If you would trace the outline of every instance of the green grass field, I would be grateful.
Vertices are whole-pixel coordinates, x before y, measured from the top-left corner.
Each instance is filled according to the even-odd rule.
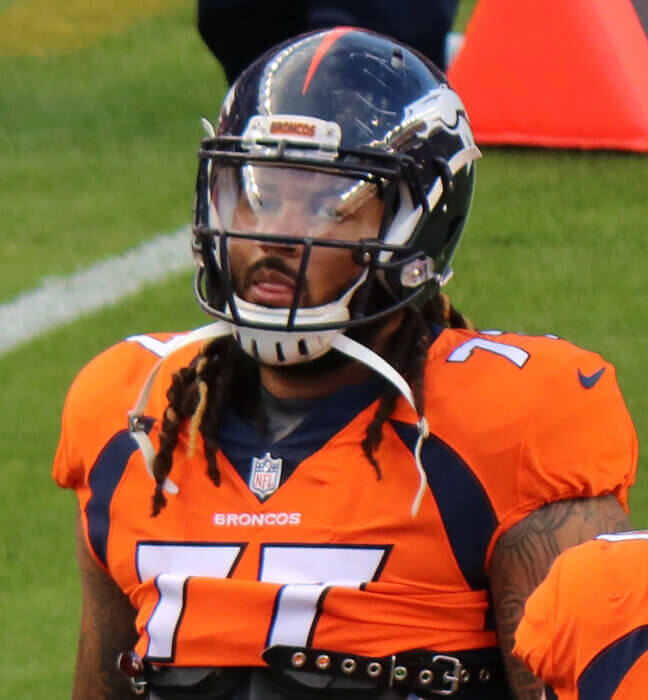
[[[222,70],[200,41],[194,23],[194,3],[187,0],[107,1],[100,12],[77,0],[0,0],[0,213],[0,305],[52,276],[65,275],[189,223],[201,116],[215,116],[225,88]],[[474,212],[455,262],[456,278],[448,287],[454,302],[480,326],[536,333],[553,332],[599,352],[614,362],[643,444],[648,438],[648,381],[643,364],[648,343],[644,263],[648,259],[646,190],[648,159],[638,155],[488,148],[480,165]],[[49,476],[57,439],[60,410],[68,385],[81,366],[103,348],[130,333],[188,328],[205,322],[192,299],[189,271],[149,287],[122,302],[47,333],[0,357],[0,385],[3,389],[0,429],[0,459],[3,487],[0,502],[0,697],[25,699],[69,697],[76,647],[80,596],[73,545],[74,495],[57,490]],[[648,487],[643,476],[645,458],[631,500],[635,525],[648,528]],[[459,29],[466,23],[475,0],[464,0],[458,22]]]

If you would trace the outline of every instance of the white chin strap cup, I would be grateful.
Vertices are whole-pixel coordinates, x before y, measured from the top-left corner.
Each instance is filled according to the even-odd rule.
[[[312,332],[259,331],[258,329],[238,327],[235,334],[237,341],[241,347],[247,354],[263,363],[276,366],[298,364],[319,358],[331,349],[333,338],[341,332],[339,330]]]

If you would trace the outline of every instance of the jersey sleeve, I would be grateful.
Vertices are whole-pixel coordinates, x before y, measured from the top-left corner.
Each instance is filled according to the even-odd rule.
[[[52,475],[56,483],[63,488],[81,489],[87,481],[92,464],[90,443],[103,429],[103,421],[108,418],[108,405],[114,405],[116,397],[113,393],[118,387],[108,388],[108,380],[115,377],[119,362],[125,360],[122,343],[105,351],[88,363],[79,373],[73,382],[66,397],[61,418],[61,430],[52,470]],[[112,415],[113,423],[126,427],[126,420],[122,412],[119,419]]]
[[[106,350],[95,358],[82,369],[70,387],[62,412],[60,437],[54,460],[52,474],[57,484],[64,488],[73,488],[79,492],[86,484],[95,460],[110,438],[128,427],[128,412],[132,409],[151,370],[159,360],[165,344],[174,334],[157,334],[144,336],[135,336]]]
[[[58,485],[63,488],[75,488],[84,480],[83,469],[83,465],[73,457],[70,439],[70,414],[74,411],[68,407],[72,401],[69,393],[68,393],[61,420],[61,427],[58,445],[55,453],[52,471],[53,478]]]
[[[517,480],[518,497],[516,506],[501,521],[501,530],[506,529],[537,508],[547,503],[568,498],[588,498],[613,493],[627,512],[628,489],[634,482],[637,468],[638,450],[636,432],[618,385],[614,367],[596,354],[580,350],[572,353],[551,372],[539,386],[521,441]]]

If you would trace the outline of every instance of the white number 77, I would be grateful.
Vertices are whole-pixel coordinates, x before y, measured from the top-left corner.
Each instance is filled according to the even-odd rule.
[[[325,590],[332,585],[359,587],[362,583],[374,580],[381,570],[388,551],[388,547],[281,545],[266,545],[262,547],[259,581],[284,584],[278,592],[274,615],[270,623],[267,645],[280,644],[306,647],[314,631],[319,601]],[[168,661],[173,660],[173,650],[181,616],[185,603],[184,593],[186,580],[193,576],[227,578],[231,576],[245,548],[243,544],[193,544],[139,543],[137,549],[137,568],[140,581],[155,577],[160,599],[147,624],[149,639],[147,655],[151,660]]]

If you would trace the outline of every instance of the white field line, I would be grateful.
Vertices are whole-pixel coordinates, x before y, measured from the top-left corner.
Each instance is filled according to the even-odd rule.
[[[185,228],[177,232],[161,235],[116,257],[103,260],[67,277],[48,277],[35,289],[22,293],[11,301],[0,305],[0,355],[62,324],[116,302],[146,285],[160,280],[171,274],[190,268],[192,264],[189,229]]]

